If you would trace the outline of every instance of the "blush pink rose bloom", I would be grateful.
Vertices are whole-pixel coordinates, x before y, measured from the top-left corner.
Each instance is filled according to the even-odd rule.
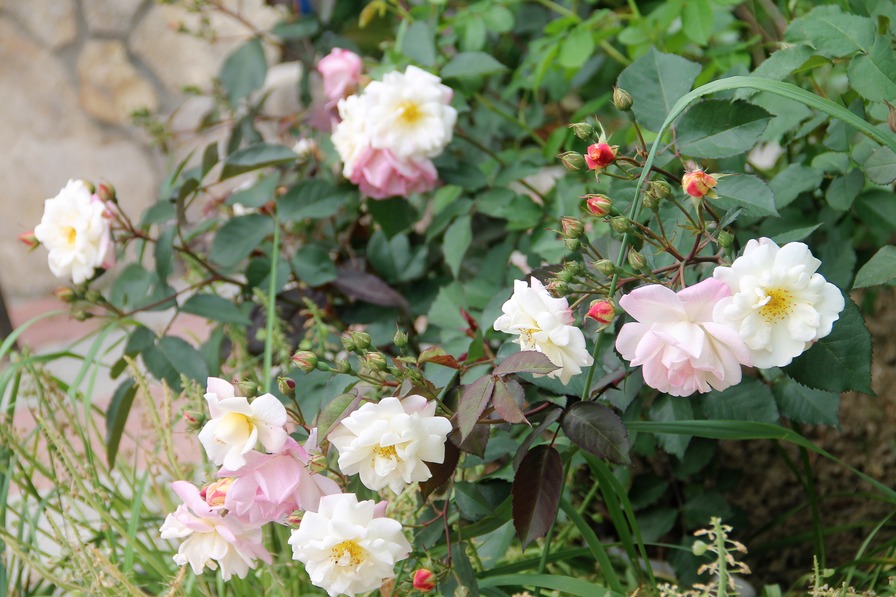
[[[638,288],[620,299],[619,304],[636,322],[625,323],[617,338],[616,347],[619,353],[634,366],[641,366],[645,383],[651,387],[673,396],[688,396],[696,392],[705,393],[713,390],[723,390],[740,382],[742,377],[741,365],[751,365],[750,353],[737,331],[713,320],[713,309],[720,300],[731,295],[730,289],[718,280],[710,278],[676,293],[662,285],[650,285]]]
[[[352,165],[350,180],[357,185],[364,194],[374,199],[383,199],[395,196],[405,197],[416,192],[423,193],[431,190],[435,187],[437,179],[437,171],[430,159],[422,158],[415,159],[411,158],[403,159],[397,158],[391,151],[364,147],[357,156]]]
[[[362,68],[362,60],[356,53],[340,48],[334,48],[329,54],[318,62],[317,69],[323,78],[323,86],[328,108],[334,107],[339,100],[353,93],[357,88],[360,81]]]
[[[246,465],[235,471],[223,469],[219,472],[219,477],[234,477],[233,481],[227,490],[224,505],[231,513],[252,524],[263,524],[274,521],[282,521],[296,510],[317,511],[321,496],[342,492],[339,486],[332,480],[309,470],[309,456],[303,447],[291,438],[287,438],[283,450],[276,454],[262,454],[254,451],[246,455]]]

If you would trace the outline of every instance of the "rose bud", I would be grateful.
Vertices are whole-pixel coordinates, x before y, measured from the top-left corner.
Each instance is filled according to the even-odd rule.
[[[631,110],[633,103],[633,98],[628,92],[621,88],[613,86],[612,102],[617,109],[624,112]]]
[[[586,165],[586,160],[580,153],[572,151],[568,151],[557,156],[566,168],[571,171],[577,171],[583,169]]]
[[[33,231],[28,231],[30,232],[25,232],[18,235],[18,240],[32,251],[40,245],[40,241],[35,236]]]
[[[580,139],[585,140],[590,138],[594,131],[593,127],[589,124],[584,122],[581,122],[568,125],[568,128],[571,128],[576,136]]]
[[[584,227],[583,222],[579,219],[574,217],[565,216],[561,218],[562,233],[566,238],[575,239],[580,238],[584,233]]]
[[[309,351],[299,351],[292,356],[291,359],[299,369],[307,373],[309,373],[317,367],[318,360],[315,354]]]
[[[200,495],[210,507],[223,507],[227,492],[235,479],[230,477],[225,477],[214,482],[206,486],[200,491]]]
[[[608,300],[599,300],[591,303],[586,316],[595,320],[598,324],[607,325],[612,322],[616,315],[616,309],[612,302]]]
[[[612,201],[604,195],[598,194],[587,196],[586,205],[589,212],[596,217],[606,217],[611,213]]]
[[[713,189],[716,185],[717,181],[714,175],[708,174],[701,169],[686,172],[682,179],[682,189],[690,196],[698,199],[708,195],[711,199],[719,197]]]
[[[600,170],[605,168],[612,164],[616,159],[618,146],[611,146],[604,141],[602,141],[589,146],[585,155],[584,159],[589,169],[594,170]]]
[[[429,592],[435,590],[436,586],[436,581],[434,573],[428,569],[422,568],[415,571],[413,577],[413,587],[418,590],[424,592]]]

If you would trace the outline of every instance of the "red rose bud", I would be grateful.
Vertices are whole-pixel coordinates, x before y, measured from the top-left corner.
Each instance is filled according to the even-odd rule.
[[[610,214],[612,206],[612,201],[604,195],[597,194],[587,196],[586,203],[588,211],[593,215],[597,217],[605,217]]]
[[[30,231],[19,234],[17,238],[23,244],[29,248],[29,251],[32,251],[40,245],[40,241],[38,241],[33,231]]]
[[[203,427],[206,421],[206,417],[203,413],[195,411],[185,410],[182,414],[183,419],[189,430],[198,430]]]
[[[599,300],[591,303],[590,307],[586,316],[591,318],[601,325],[608,325],[614,320],[616,313],[613,303],[607,300]]]
[[[309,351],[299,351],[292,356],[291,359],[299,369],[308,374],[316,368],[318,360],[315,354]]]
[[[302,520],[305,511],[300,510],[296,510],[288,516],[285,521],[287,525],[298,527]]]
[[[223,507],[227,493],[235,478],[225,477],[206,486],[200,491],[200,495],[206,502],[209,506],[216,507]]]
[[[682,179],[682,187],[685,192],[692,197],[697,198],[708,196],[713,198],[717,197],[716,193],[712,189],[716,186],[717,182],[713,175],[708,174],[700,169],[685,173]]]
[[[290,378],[286,377],[279,377],[277,381],[278,381],[278,388],[281,393],[285,395],[291,395],[295,391],[296,385],[295,381]]]
[[[105,184],[100,184],[97,190],[97,194],[103,202],[113,203],[113,204],[117,203],[117,197],[115,188],[111,184],[107,184],[103,183]]]
[[[589,169],[593,170],[606,168],[614,162],[617,154],[618,146],[611,146],[605,142],[599,142],[589,146],[584,157],[586,163]]]
[[[418,590],[424,592],[429,592],[436,589],[436,580],[433,572],[424,568],[422,568],[415,571],[413,577],[413,587]]]

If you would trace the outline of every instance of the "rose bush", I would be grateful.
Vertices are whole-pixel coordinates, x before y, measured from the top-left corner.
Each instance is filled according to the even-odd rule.
[[[17,534],[7,533],[9,570],[33,567],[60,591],[155,593],[412,593],[507,595],[541,589],[568,594],[727,594],[743,547],[717,517],[735,518],[737,532],[759,514],[736,511],[737,479],[716,448],[715,439],[776,439],[801,449],[813,539],[803,547],[824,562],[826,536],[842,527],[822,522],[808,451],[832,458],[801,434],[803,425],[837,425],[841,391],[871,392],[871,337],[850,291],[893,281],[893,134],[890,100],[893,19],[884,3],[858,2],[849,14],[842,6],[792,2],[793,15],[715,0],[603,7],[573,2],[402,3],[374,0],[359,15],[344,2],[318,14],[289,2],[273,29],[259,30],[224,61],[202,129],[226,132],[178,163],[155,204],[139,217],[128,210],[125,191],[74,181],[47,203],[44,219],[24,241],[47,248],[50,269],[73,282],[61,291],[76,317],[102,324],[79,379],[63,384],[39,368],[45,357],[21,354],[0,381],[14,406],[21,387],[35,394],[42,430],[58,459],[45,466],[3,426],[2,485],[22,487],[23,506],[3,506],[0,517],[48,508],[90,539],[70,541],[51,517],[46,524],[71,553],[50,562]],[[284,118],[265,114],[267,61],[278,52],[302,62],[301,110]],[[90,404],[91,366],[118,380],[101,433],[87,412],[71,415],[85,454],[76,454],[56,416],[62,405]],[[863,523],[862,557],[842,568],[843,578],[877,590],[889,572],[889,544],[872,541],[888,519]],[[142,460],[117,453],[138,396],[155,439]],[[170,324],[183,312],[204,318],[210,326],[202,340],[175,335]],[[862,471],[850,471],[871,485],[876,502],[896,504],[896,492]],[[35,470],[59,478],[50,500],[28,485]],[[216,2],[189,3],[202,17],[235,15]],[[29,574],[14,574],[14,593],[32,590]],[[709,524],[712,543],[694,543],[690,533]],[[197,459],[172,446],[174,436],[188,438]],[[776,549],[782,538],[759,536],[759,551]],[[150,119],[149,128],[168,144],[174,134]],[[671,566],[677,585],[659,584],[659,570]],[[160,329],[141,317],[152,310],[168,320]],[[114,347],[103,344],[118,327],[127,331]],[[110,246],[122,264],[95,281],[111,265]],[[754,36],[775,36],[768,46],[755,45]],[[874,292],[854,298],[870,306]]]

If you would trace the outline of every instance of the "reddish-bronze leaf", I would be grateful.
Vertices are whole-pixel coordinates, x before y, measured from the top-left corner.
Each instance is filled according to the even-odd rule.
[[[377,276],[369,273],[343,267],[337,267],[337,278],[332,281],[333,285],[350,298],[381,306],[396,306],[407,312],[409,303],[403,296]]]
[[[488,443],[490,428],[485,425],[475,425],[471,433],[465,439],[461,440],[459,429],[454,429],[449,435],[449,441],[455,445],[463,452],[469,453],[480,457],[484,457],[486,448]]]
[[[629,464],[630,442],[627,431],[620,417],[608,407],[592,402],[583,401],[574,404],[568,408],[561,421],[561,427],[573,443],[590,453],[603,459],[620,464]]]
[[[537,351],[521,351],[521,352],[513,354],[506,358],[494,371],[494,375],[499,376],[514,373],[525,373],[546,374],[558,369],[558,366],[552,363],[548,357],[542,353]]]
[[[513,464],[514,470],[517,470],[522,460],[528,452],[531,445],[550,425],[557,421],[562,413],[562,409],[558,407],[553,407],[545,413],[544,417],[540,423],[533,429],[522,443],[514,457]]]
[[[455,369],[461,369],[461,364],[453,356],[446,353],[444,349],[436,346],[427,349],[422,352],[418,358],[418,364],[429,362]]]
[[[420,483],[420,488],[424,501],[436,490],[443,485],[450,479],[456,468],[460,457],[460,449],[450,441],[445,443],[445,457],[443,463],[426,463],[432,475],[427,481]]]
[[[515,475],[512,490],[512,509],[514,526],[524,548],[535,539],[544,535],[554,522],[561,495],[563,475],[562,459],[556,449],[546,444],[542,444],[531,449],[523,459]]]
[[[493,392],[495,384],[493,376],[485,375],[466,387],[461,396],[458,411],[458,423],[462,442],[468,436],[488,404]]]
[[[492,405],[499,416],[506,421],[510,423],[528,423],[522,411],[525,400],[525,394],[521,385],[516,381],[512,379],[506,379],[500,378],[495,385],[492,400]]]

